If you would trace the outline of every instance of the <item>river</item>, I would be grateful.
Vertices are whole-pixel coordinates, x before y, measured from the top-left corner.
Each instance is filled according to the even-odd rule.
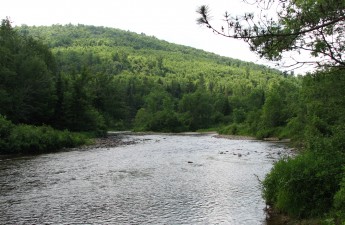
[[[234,140],[218,138],[211,134],[167,135],[160,134],[150,135],[124,135],[120,137],[126,141],[137,143],[112,148],[74,149],[43,155],[2,158],[0,164],[0,224],[232,224],[237,225],[266,224],[265,204],[262,198],[259,179],[263,179],[277,159],[290,153],[290,149],[283,144],[249,140]]]

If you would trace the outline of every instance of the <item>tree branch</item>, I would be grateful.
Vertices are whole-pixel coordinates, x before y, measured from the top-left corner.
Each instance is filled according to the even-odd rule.
[[[315,3],[304,1],[297,3],[295,1],[283,0],[254,0],[257,5],[263,4],[269,7],[278,4],[277,13],[279,18],[277,21],[270,19],[265,15],[261,15],[263,8],[259,14],[259,18],[254,20],[254,14],[245,14],[241,17],[231,17],[227,12],[225,15],[225,21],[227,25],[227,32],[222,25],[221,29],[216,29],[210,22],[209,8],[205,5],[200,7],[197,12],[202,16],[198,20],[199,24],[204,25],[218,35],[229,38],[245,40],[249,45],[251,50],[257,52],[260,56],[272,60],[280,60],[283,52],[305,50],[311,52],[312,56],[317,57],[318,55],[323,56],[317,64],[318,66],[335,65],[345,66],[345,62],[342,58],[345,47],[345,34],[344,30],[345,18],[345,4],[343,0],[331,1],[332,2],[323,1]],[[242,1],[249,2],[247,0]]]

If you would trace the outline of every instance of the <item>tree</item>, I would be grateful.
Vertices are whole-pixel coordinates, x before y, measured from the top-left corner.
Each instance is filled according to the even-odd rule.
[[[201,16],[197,21],[200,25],[205,25],[215,33],[226,37],[245,40],[250,46],[250,49],[260,55],[258,56],[273,60],[280,60],[283,53],[292,51],[300,53],[302,51],[308,51],[314,59],[313,61],[298,61],[295,58],[295,63],[289,66],[302,66],[305,64],[315,64],[319,67],[336,67],[345,68],[344,49],[345,51],[345,1],[341,0],[319,0],[315,1],[297,0],[256,0],[256,4],[262,9],[258,17],[251,13],[247,13],[242,16],[238,16],[234,17],[226,12],[224,16],[224,20],[225,24],[219,29],[215,27],[211,21],[209,7],[204,5],[199,7],[197,11]],[[272,8],[276,8],[276,19],[270,18],[266,12],[272,11]]]
[[[54,58],[47,46],[29,36],[21,35],[11,27],[11,23],[7,18],[1,21],[0,30],[0,114],[6,115],[10,120],[16,123],[20,123],[40,124],[49,122],[53,113],[53,105],[55,105],[55,80],[56,70]]]
[[[185,94],[179,102],[179,110],[182,116],[181,117],[184,124],[191,130],[196,130],[202,128],[206,128],[212,124],[212,116],[214,112],[213,100],[210,94],[205,92],[199,88],[195,93]]]
[[[64,126],[71,130],[76,131],[96,131],[100,134],[106,130],[104,118],[102,114],[96,109],[92,103],[95,97],[94,88],[94,80],[95,78],[87,69],[83,69],[82,73],[72,74],[66,75],[65,77],[67,85],[65,92],[63,105],[64,113]]]

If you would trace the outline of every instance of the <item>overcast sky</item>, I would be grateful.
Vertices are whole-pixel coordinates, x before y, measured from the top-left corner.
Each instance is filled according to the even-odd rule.
[[[220,21],[225,11],[227,11],[234,15],[240,15],[246,12],[253,12],[255,8],[242,2],[242,0],[130,0],[7,0],[0,3],[0,18],[3,19],[9,16],[14,25],[38,25],[65,24],[70,23],[111,27],[141,33],[171,42],[201,49],[221,55],[252,62],[269,65],[267,61],[261,60],[253,53],[249,49],[248,45],[242,41],[230,39],[215,35],[206,28],[197,25],[196,20],[198,16],[196,9],[201,5],[208,5],[210,6],[214,21]],[[274,66],[271,62],[270,66]]]

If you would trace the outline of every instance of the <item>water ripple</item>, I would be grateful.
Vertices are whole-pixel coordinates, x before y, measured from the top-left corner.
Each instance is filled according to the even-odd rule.
[[[134,145],[124,146],[108,149],[91,149],[83,151],[70,151],[36,156],[2,159],[0,166],[0,224],[236,224],[265,224],[264,203],[262,199],[258,178],[262,179],[272,166],[272,163],[288,151],[285,146],[258,141],[216,139],[209,135],[151,135],[149,136],[125,136],[126,139],[146,140]]]

